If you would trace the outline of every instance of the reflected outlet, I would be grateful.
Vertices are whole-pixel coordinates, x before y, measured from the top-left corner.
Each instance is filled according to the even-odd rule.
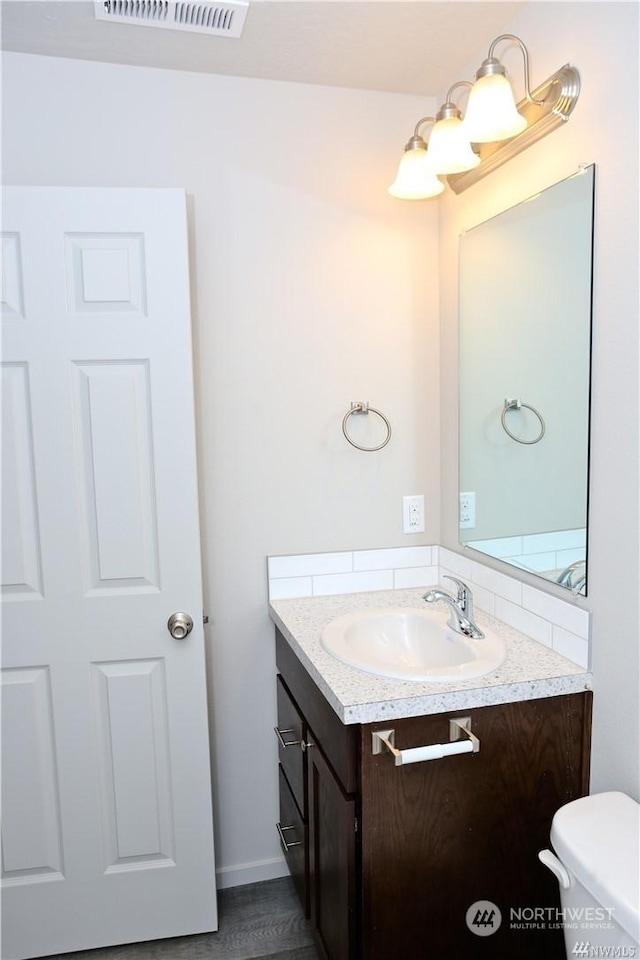
[[[461,492],[459,496],[459,525],[460,529],[470,529],[475,527],[476,523],[476,492]]]

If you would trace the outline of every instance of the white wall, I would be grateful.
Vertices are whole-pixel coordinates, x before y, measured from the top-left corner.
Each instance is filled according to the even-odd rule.
[[[439,539],[437,205],[405,204],[386,196],[403,146],[418,117],[435,109],[432,100],[357,91],[255,81],[4,53],[4,180],[9,183],[74,185],[186,187],[190,204],[206,608],[212,620],[208,632],[217,857],[223,883],[248,881],[284,871],[274,826],[277,810],[273,628],[267,616],[266,555],[429,543]],[[393,439],[380,453],[361,453],[346,444],[340,425],[351,399],[366,399],[390,417]],[[402,535],[402,494],[425,493],[427,521],[424,537]]]
[[[595,682],[592,775],[592,790],[621,789],[638,798],[640,791],[638,763],[639,701],[638,443],[638,5],[633,3],[532,2],[511,22],[509,30],[524,39],[531,52],[533,83],[542,81],[567,61],[578,67],[582,82],[581,97],[568,123],[459,196],[443,197],[441,225],[441,272],[443,543],[457,548],[457,506],[453,479],[457,474],[457,240],[459,233],[577,170],[579,164],[596,163],[595,262],[589,575],[589,597],[577,604],[593,610],[592,660]],[[517,56],[508,63],[517,82],[523,72]],[[486,56],[486,49],[478,49],[477,64]],[[523,573],[520,579],[537,582]]]

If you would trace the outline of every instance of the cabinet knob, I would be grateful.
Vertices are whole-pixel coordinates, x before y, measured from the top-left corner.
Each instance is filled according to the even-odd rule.
[[[300,743],[300,746],[303,753],[315,746],[314,742],[310,740],[306,741],[303,738]]]

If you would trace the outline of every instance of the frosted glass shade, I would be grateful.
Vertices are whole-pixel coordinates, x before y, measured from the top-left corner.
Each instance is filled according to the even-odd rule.
[[[466,136],[462,122],[459,117],[450,117],[437,121],[431,132],[428,145],[428,160],[431,167],[436,173],[446,175],[464,172],[472,169],[479,165],[480,157],[474,153]]]
[[[388,188],[388,192],[393,196],[400,199],[423,199],[433,197],[443,192],[445,186],[436,176],[427,159],[427,151],[423,148],[416,148],[405,151],[399,165],[398,171],[394,183]]]
[[[471,143],[495,142],[508,139],[522,132],[528,126],[525,118],[517,111],[511,85],[503,74],[494,74],[481,77],[475,83],[470,93],[466,113],[462,123],[466,136]]]

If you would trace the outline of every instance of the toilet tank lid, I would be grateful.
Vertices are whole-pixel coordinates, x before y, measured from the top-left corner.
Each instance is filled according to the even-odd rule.
[[[606,792],[585,797],[569,803],[558,810],[553,819],[550,838],[557,855],[576,878],[603,907],[613,909],[612,919],[623,927],[634,940],[640,940],[639,900],[640,896],[640,805],[622,792]]]

